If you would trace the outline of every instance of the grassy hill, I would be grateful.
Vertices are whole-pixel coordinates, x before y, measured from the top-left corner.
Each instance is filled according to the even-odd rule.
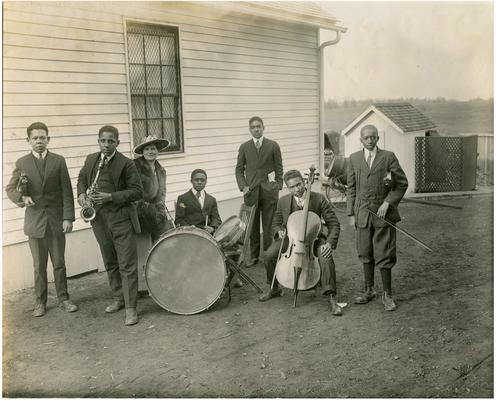
[[[455,135],[459,133],[493,133],[493,100],[480,100],[478,99],[469,101],[437,100],[406,99],[413,105],[431,119],[437,126],[439,132],[443,135]],[[374,100],[366,100],[364,101],[350,101],[338,104],[333,102],[328,103],[325,110],[325,130],[334,130],[339,132],[355,118],[363,112]]]

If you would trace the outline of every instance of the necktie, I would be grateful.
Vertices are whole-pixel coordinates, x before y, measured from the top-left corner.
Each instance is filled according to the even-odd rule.
[[[39,164],[40,172],[42,179],[44,178],[45,168],[45,159],[40,153],[38,160]]]
[[[299,208],[303,209],[304,207],[304,202],[303,198],[297,198],[297,203]]]
[[[201,196],[201,192],[197,191],[196,194],[196,196],[199,200]]]
[[[369,169],[371,168],[372,159],[372,155],[371,152],[368,153],[367,162]]]
[[[255,144],[257,152],[259,152],[261,145],[259,140],[256,140]]]

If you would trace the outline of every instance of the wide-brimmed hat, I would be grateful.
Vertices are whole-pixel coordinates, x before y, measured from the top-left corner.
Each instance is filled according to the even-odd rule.
[[[137,154],[141,154],[142,156],[144,148],[149,145],[154,145],[158,148],[157,149],[159,152],[163,150],[168,147],[170,143],[167,139],[157,138],[153,136],[150,135],[145,137],[141,143],[134,148],[134,153]]]

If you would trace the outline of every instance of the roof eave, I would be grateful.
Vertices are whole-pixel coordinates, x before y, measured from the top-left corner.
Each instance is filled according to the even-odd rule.
[[[373,105],[371,105],[348,125],[342,130],[341,135],[345,136],[351,132],[354,128],[372,113],[375,113],[379,115],[384,119],[392,126],[401,133],[406,133],[405,131],[386,115],[380,110]]]
[[[226,2],[221,1],[217,2],[209,2],[210,5],[246,14],[254,15],[281,21],[305,25],[328,30],[338,31],[343,33],[347,32],[347,28],[339,25],[339,21],[335,19],[292,13],[277,9],[273,9],[269,6],[260,3],[242,2]]]

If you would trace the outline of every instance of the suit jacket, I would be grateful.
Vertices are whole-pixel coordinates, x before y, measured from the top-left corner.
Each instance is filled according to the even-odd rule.
[[[263,197],[270,199],[275,203],[277,201],[279,192],[283,186],[283,171],[282,158],[280,148],[276,142],[264,137],[259,153],[258,154],[254,143],[252,139],[242,144],[239,149],[235,170],[235,174],[239,190],[242,191],[245,186],[250,186],[250,192],[244,196],[245,204],[250,205],[258,204],[260,191],[263,191]],[[275,182],[269,182],[268,174],[275,172]]]
[[[130,219],[133,227],[136,233],[140,232],[139,222],[136,210],[133,202],[139,200],[143,197],[143,188],[139,174],[133,161],[122,154],[116,151],[114,157],[107,167],[110,168],[114,183],[116,187],[116,191],[112,192],[112,201],[106,204],[111,205],[115,213],[115,218],[121,220]],[[78,177],[77,188],[78,197],[88,189],[93,182],[94,177],[92,175],[95,166],[102,154],[99,152],[88,155]]]
[[[198,200],[191,190],[179,196],[177,200],[175,222],[177,226],[182,226],[194,225],[202,229],[205,225],[206,216],[208,216],[208,225],[216,229],[222,222],[218,212],[218,209],[216,199],[212,196],[205,192],[205,201],[202,209]]]
[[[327,231],[327,236],[324,237],[334,250],[338,242],[340,231],[340,225],[339,221],[327,199],[322,194],[311,191],[310,195],[309,210],[315,213],[319,217],[324,220]],[[286,228],[289,217],[291,213],[293,198],[293,194],[287,194],[278,200],[277,208],[273,219],[272,226],[273,235],[275,236],[280,229]]]
[[[46,156],[44,176],[43,180],[37,166],[35,157],[30,153],[18,159],[12,176],[6,187],[8,198],[21,207],[25,207],[21,204],[22,196],[16,189],[21,174],[27,175],[28,180],[27,193],[33,200],[36,205],[25,208],[24,233],[28,236],[36,238],[43,238],[48,224],[54,234],[63,234],[62,224],[63,220],[75,221],[73,189],[64,157],[48,151]]]
[[[350,157],[347,170],[347,211],[348,215],[355,215],[357,226],[363,228],[368,225],[371,214],[365,209],[370,208],[375,213],[385,200],[390,204],[386,217],[390,221],[395,223],[401,220],[398,210],[398,205],[405,193],[408,187],[408,182],[405,174],[393,152],[382,150],[377,147],[377,153],[370,170],[365,159],[363,150],[353,153]],[[384,182],[384,178],[391,172],[392,188],[387,188]],[[383,226],[387,224],[376,218],[376,225]]]

